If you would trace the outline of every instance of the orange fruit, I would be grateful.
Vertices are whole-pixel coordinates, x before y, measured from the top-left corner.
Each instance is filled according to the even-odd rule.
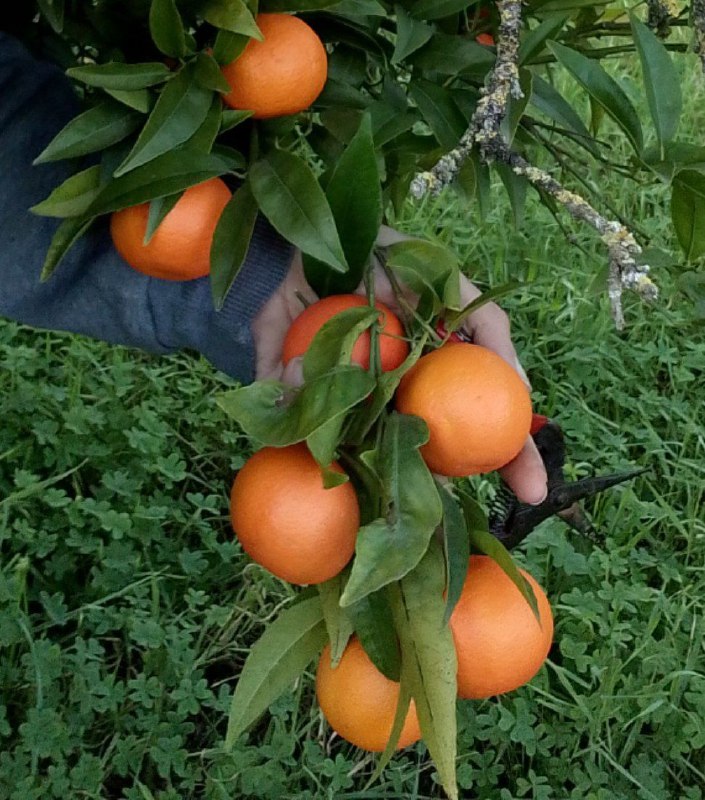
[[[465,476],[493,471],[510,462],[522,449],[530,430],[532,414],[529,392],[515,370],[494,352],[477,345],[451,342],[424,356],[404,375],[396,394],[396,409],[402,413],[419,416],[427,423],[430,433],[429,442],[421,448],[421,454],[432,471],[447,476]]]
[[[349,642],[337,667],[332,669],[330,658],[330,645],[326,645],[319,661],[316,678],[316,691],[319,704],[324,715],[330,726],[342,737],[359,748],[375,752],[382,752],[385,748],[392,729],[399,693],[399,684],[387,678],[374,665],[357,638],[353,637]],[[406,747],[420,739],[421,734],[414,703],[412,699],[401,733],[397,749]]]
[[[280,578],[296,584],[317,584],[336,576],[352,557],[360,521],[359,507],[355,490],[349,481],[329,490],[324,488],[322,471],[304,443],[281,448],[265,447],[250,457],[235,478],[231,493],[231,519],[233,528],[244,550],[258,563]],[[342,469],[334,462],[330,468],[342,473]]]
[[[125,261],[136,270],[154,277],[170,280],[188,280],[206,276],[210,270],[210,249],[214,233],[220,214],[231,197],[231,192],[221,179],[213,178],[187,189],[159,225],[148,243],[144,244],[149,212],[149,203],[129,207],[113,213],[111,217],[110,228],[114,245]]]
[[[324,323],[340,312],[350,308],[369,305],[366,298],[352,294],[330,296],[320,300],[307,307],[293,322],[284,340],[282,360],[285,365],[293,358],[304,355],[316,334]],[[393,370],[403,362],[409,351],[408,343],[402,338],[405,334],[403,326],[398,317],[384,304],[377,302],[374,307],[381,311],[383,320],[379,338],[381,367],[383,371]],[[368,370],[370,362],[371,336],[369,329],[361,334],[353,347],[351,361]]]
[[[545,661],[551,646],[554,626],[551,608],[544,592],[532,576],[520,569],[521,573],[533,589],[537,600],[541,625],[537,620],[530,606],[515,585],[494,560],[486,556],[474,555],[470,558],[468,570],[460,598],[450,618],[450,625],[456,649],[458,665],[458,696],[467,699],[481,699],[512,691],[531,680]]]
[[[286,14],[264,13],[256,16],[256,22],[264,37],[263,41],[251,39],[240,56],[221,69],[232,90],[222,98],[231,108],[254,111],[254,118],[262,119],[294,114],[304,110],[310,106],[322,91],[327,78],[327,54],[323,44],[313,29],[300,18]]]
[[[475,38],[476,42],[481,45],[488,46],[494,46],[495,42],[494,38],[491,34],[487,33],[479,33]]]

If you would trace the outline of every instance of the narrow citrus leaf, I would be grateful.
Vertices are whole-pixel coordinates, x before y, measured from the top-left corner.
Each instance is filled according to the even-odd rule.
[[[238,737],[265,712],[270,705],[293,684],[312,660],[319,654],[326,641],[326,631],[320,599],[316,595],[295,604],[284,610],[274,622],[269,625],[259,640],[252,648],[241,673],[233,696],[225,741],[225,750],[231,750]]]
[[[417,105],[421,114],[441,146],[445,149],[450,150],[456,146],[466,129],[466,120],[458,108],[449,90],[430,81],[419,79],[412,82],[409,88],[410,94]]]
[[[493,301],[506,296],[516,291],[522,285],[517,281],[510,281],[510,282],[493,287],[484,292],[478,297],[473,300],[456,313],[447,313],[445,320],[445,326],[447,331],[452,333],[460,328],[468,316],[489,302]]]
[[[518,126],[531,97],[532,91],[533,75],[531,71],[527,69],[521,69],[519,72],[519,83],[522,94],[521,98],[510,95],[508,102],[507,111],[500,125],[500,132],[506,143],[511,146]]]
[[[391,608],[386,590],[382,590],[367,595],[348,609],[353,618],[355,632],[365,651],[380,672],[391,680],[399,681],[401,670],[401,656]]]
[[[387,11],[380,3],[375,0],[337,0],[334,6],[330,7],[330,10],[338,14],[344,14],[352,17],[363,16],[387,16]]]
[[[374,386],[374,379],[367,372],[356,366],[338,367],[297,389],[275,381],[259,381],[223,394],[218,399],[218,404],[228,415],[239,423],[246,433],[264,444],[275,446],[284,446],[302,441],[330,420],[346,412],[369,394]]]
[[[595,155],[599,152],[593,140],[587,127],[574,109],[553,86],[538,75],[534,74],[532,88],[531,104],[536,108],[555,122],[577,134],[576,141]]]
[[[365,789],[369,787],[377,781],[394,755],[406,720],[411,701],[411,689],[405,675],[401,675],[401,679],[398,699],[391,731],[386,747],[380,756],[374,771],[367,783]]]
[[[346,272],[348,267],[329,204],[312,170],[304,160],[290,152],[276,151],[251,165],[249,176],[253,193],[262,212],[281,235],[303,251],[320,260],[339,272]]]
[[[69,250],[87,230],[95,218],[84,216],[64,219],[58,227],[49,245],[40,277],[41,282],[46,281],[58,266]]]
[[[93,64],[70,68],[66,72],[67,76],[90,86],[119,91],[134,91],[147,88],[165,81],[171,77],[171,73],[167,66],[160,62],[151,62],[132,64],[117,62],[109,62],[102,64]]]
[[[175,58],[181,58],[185,55],[187,50],[186,39],[183,22],[174,0],[152,0],[149,15],[149,24],[151,37],[160,51],[166,55]]]
[[[227,65],[236,59],[244,50],[251,38],[222,29],[217,34],[213,49],[213,56],[217,63],[221,65]]]
[[[523,176],[518,175],[509,167],[502,164],[495,164],[494,167],[503,183],[508,195],[513,216],[514,225],[517,229],[522,225],[524,218],[526,196],[528,187],[528,180]]]
[[[148,89],[133,90],[127,91],[112,89],[103,89],[106,93],[119,102],[143,114],[149,113],[154,106],[155,98]]]
[[[349,613],[339,605],[339,601],[345,581],[345,573],[341,573],[333,578],[317,585],[322,611],[331,648],[331,663],[334,668],[338,665],[350,637],[354,630],[353,621]]]
[[[243,0],[208,0],[201,12],[205,20],[216,27],[262,41],[264,37],[259,29],[251,12]]]
[[[220,99],[217,95],[213,95],[211,106],[205,118],[200,126],[184,145],[185,148],[201,151],[205,153],[211,152],[214,143],[220,131],[222,108],[222,103]]]
[[[38,0],[38,4],[42,14],[46,19],[55,33],[60,34],[63,32],[64,24],[65,4],[65,0]]]
[[[197,81],[204,89],[215,92],[226,94],[231,91],[230,85],[222,72],[218,63],[213,56],[204,52],[200,52],[195,60],[195,76]]]
[[[332,488],[347,481],[347,476],[328,468],[334,459],[336,450],[341,440],[343,425],[346,419],[345,415],[340,415],[323,424],[306,438],[307,445],[314,458],[324,470],[324,488]]]
[[[418,239],[412,239],[396,243],[386,249],[386,266],[393,271],[400,281],[422,297],[433,302],[433,309],[443,307],[459,309],[461,303],[460,296],[460,268],[458,258],[451,250],[440,244]]]
[[[144,237],[144,244],[147,245],[161,223],[167,215],[174,207],[184,193],[180,192],[175,193],[164,197],[156,198],[150,202],[147,225]]]
[[[187,141],[202,125],[212,105],[212,92],[203,88],[197,80],[197,67],[195,62],[191,62],[181,69],[163,90],[153,110],[147,120],[132,150],[114,174],[118,177],[172,150],[177,146]]]
[[[457,742],[456,702],[457,690],[456,676],[457,666],[454,642],[450,628],[444,621],[445,603],[443,596],[445,585],[445,571],[442,547],[433,538],[427,552],[418,566],[404,577],[398,585],[390,587],[394,617],[402,653],[402,681],[408,684],[415,704],[423,739],[433,760],[441,782],[449,798],[458,799],[455,769]]]
[[[61,130],[33,162],[37,164],[81,156],[104,149],[122,140],[140,126],[143,116],[134,110],[112,100],[107,100],[76,116]]]
[[[30,209],[34,213],[38,215],[63,218],[80,216],[85,213],[100,190],[101,166],[95,165],[73,175],[52,191],[48,197]]]
[[[233,195],[221,213],[213,238],[211,249],[211,268],[210,277],[212,297],[216,310],[221,310],[226,297],[246,258],[257,217],[257,206],[248,183],[244,183]]]
[[[447,624],[454,608],[460,597],[467,573],[467,569],[470,553],[470,543],[468,531],[463,512],[456,499],[446,487],[439,484],[438,490],[443,506],[443,541],[446,566],[446,580],[447,584],[444,623]]]
[[[428,439],[428,428],[420,418],[394,413],[386,420],[379,449],[375,455],[375,467],[383,487],[382,516],[360,528],[356,543],[356,553],[350,577],[341,601],[341,605],[351,605],[372,592],[404,576],[418,564],[426,551],[430,539],[441,518],[441,503],[432,477],[418,450]]]
[[[230,171],[231,167],[230,163],[216,155],[183,149],[176,151],[172,151],[108,183],[101,191],[90,207],[89,212],[96,215],[108,213],[122,208],[176,193],[196,184]]]
[[[224,132],[233,128],[240,124],[252,116],[253,112],[248,110],[244,111],[240,110],[224,109],[221,113],[221,124],[220,133]]]
[[[682,95],[679,75],[664,44],[649,28],[632,15],[630,15],[635,44],[640,58],[647,100],[659,143],[662,151],[665,145],[675,137],[678,128],[682,107]]]
[[[394,9],[397,25],[397,34],[394,51],[391,61],[392,64],[398,64],[429,41],[434,32],[434,27],[409,16],[402,5],[397,4]]]
[[[268,12],[284,12],[307,11],[315,11],[328,8],[337,4],[341,0],[267,0],[266,6]]]
[[[671,214],[677,238],[686,257],[690,262],[699,258],[705,253],[705,175],[694,170],[684,170],[677,174],[673,183],[671,201]]]
[[[380,177],[372,134],[371,115],[365,114],[355,135],[341,155],[325,188],[325,194],[331,209],[349,270],[343,274],[333,272],[325,265],[315,262],[316,268],[311,270],[309,261],[305,272],[307,280],[319,296],[353,291],[361,281],[382,222],[382,197]]]
[[[538,55],[545,49],[546,41],[553,38],[564,26],[570,17],[570,13],[556,13],[548,16],[535,28],[531,30],[525,30],[519,50],[519,67],[530,61],[534,56]]]
[[[306,381],[319,376],[340,364],[350,364],[353,347],[360,335],[372,325],[379,315],[378,311],[366,305],[347,309],[335,315],[320,327],[303,358],[303,374]]]
[[[618,84],[595,59],[591,59],[576,51],[556,42],[549,42],[548,46],[561,65],[565,67],[590,95],[614,120],[624,131],[637,153],[643,149],[643,135],[639,117],[627,95]]]
[[[409,11],[411,15],[419,19],[431,20],[438,19],[454,14],[467,8],[472,2],[472,0],[416,0],[416,2],[411,3],[409,7]]]
[[[490,50],[469,39],[436,32],[429,42],[414,53],[408,60],[418,69],[442,74],[455,76],[459,73],[469,76],[483,77],[495,62],[495,56]]]
[[[537,602],[533,589],[520,573],[509,552],[500,541],[489,532],[475,528],[470,528],[470,542],[473,549],[492,558],[512,581],[522,594],[531,607],[534,614],[540,623],[540,619]]]

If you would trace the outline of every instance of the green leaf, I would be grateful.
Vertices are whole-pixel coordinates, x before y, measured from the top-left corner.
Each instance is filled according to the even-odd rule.
[[[345,482],[349,479],[346,474],[335,471],[330,466],[335,456],[335,452],[341,439],[345,415],[340,415],[323,424],[306,438],[307,445],[314,458],[323,469],[324,477],[324,488],[332,488]]]
[[[397,4],[394,9],[397,23],[397,34],[394,51],[391,61],[392,64],[398,64],[429,41],[435,32],[433,27],[408,15],[403,6]]]
[[[302,441],[330,420],[346,412],[370,393],[374,385],[374,379],[367,372],[356,366],[340,366],[296,389],[275,381],[262,381],[227,392],[218,398],[218,404],[227,414],[238,422],[247,434],[268,445],[283,446]]]
[[[212,55],[203,52],[198,54],[195,60],[195,76],[197,81],[201,87],[209,91],[225,94],[230,92],[231,88],[218,63]]]
[[[144,237],[144,245],[148,244],[157,229],[168,213],[172,210],[183,194],[181,191],[164,197],[156,198],[150,202],[147,225]]]
[[[249,175],[252,191],[262,212],[281,235],[300,249],[323,262],[339,272],[346,272],[348,267],[329,204],[312,170],[300,157],[285,151],[275,151],[251,165]]]
[[[237,58],[244,50],[250,40],[250,37],[220,29],[217,34],[213,50],[213,56],[219,65],[225,65],[229,64]]]
[[[531,97],[532,91],[533,75],[531,71],[527,69],[521,69],[519,72],[519,83],[522,93],[521,97],[510,96],[507,106],[507,112],[500,125],[500,132],[506,143],[511,147],[518,126]]]
[[[38,0],[38,4],[42,14],[46,19],[55,33],[60,34],[63,32],[65,11],[65,4],[64,0]]]
[[[75,243],[87,230],[95,218],[82,216],[64,219],[56,230],[49,245],[40,277],[41,282],[46,281],[58,266],[66,254]]]
[[[214,94],[211,105],[206,116],[201,125],[195,132],[186,142],[184,146],[190,150],[196,150],[209,154],[220,131],[221,124],[222,102],[218,96]]]
[[[391,608],[386,590],[382,590],[371,593],[362,598],[349,608],[354,621],[355,632],[365,651],[379,671],[392,681],[400,681],[401,656]]]
[[[460,269],[458,259],[451,250],[440,244],[418,239],[414,239],[392,244],[387,250],[387,266],[398,278],[403,283],[422,297],[427,297],[433,300],[435,309],[442,307],[457,309],[461,308],[460,289]]]
[[[381,4],[375,0],[340,0],[328,9],[337,14],[343,14],[354,17],[359,16],[387,16],[387,11]]]
[[[693,310],[695,318],[699,320],[705,320],[705,274],[700,272],[690,271],[681,274],[678,278],[677,284],[679,290],[685,294],[693,304]]]
[[[458,798],[455,770],[457,746],[456,698],[457,694],[456,672],[457,668],[455,648],[451,630],[444,620],[445,604],[443,593],[445,586],[445,571],[441,545],[433,539],[428,551],[417,567],[403,578],[398,586],[391,587],[392,607],[402,652],[402,681],[408,685],[414,700],[423,738],[445,791],[450,798]]]
[[[204,122],[211,108],[213,96],[211,91],[205,89],[199,84],[197,62],[191,62],[182,68],[165,87],[130,153],[114,173],[117,178],[186,142],[199,128]]]
[[[333,668],[337,667],[354,629],[352,618],[346,609],[341,608],[339,602],[345,579],[343,572],[333,578],[317,585],[323,616],[331,649],[331,664]]]
[[[103,89],[106,93],[119,102],[143,114],[149,113],[153,107],[155,99],[152,93],[147,89],[143,89],[131,91],[127,91],[112,89]]]
[[[319,596],[313,596],[287,608],[271,623],[251,650],[240,675],[232,701],[225,740],[225,750],[231,750],[239,736],[260,717],[275,700],[290,687],[308,665],[320,652],[326,642],[326,630]]]
[[[446,150],[450,150],[456,146],[466,129],[466,121],[453,99],[451,92],[443,87],[429,81],[418,79],[411,83],[409,89],[410,95],[416,103],[421,114],[441,146]]]
[[[693,261],[705,254],[705,174],[692,170],[684,170],[676,175],[673,183],[671,201],[671,214],[676,234],[680,245],[688,261]]]
[[[446,566],[446,580],[447,586],[444,619],[446,625],[460,597],[467,573],[470,550],[470,541],[464,514],[451,490],[439,484],[438,490],[443,506],[443,541]]]
[[[201,12],[204,19],[215,27],[262,41],[264,38],[256,23],[251,11],[243,0],[208,0]]]
[[[414,53],[409,60],[418,69],[443,75],[454,75],[460,74],[482,78],[493,65],[496,59],[492,52],[474,41],[457,36],[448,35],[436,32],[429,42]]]
[[[182,149],[167,153],[136,169],[108,183],[93,202],[89,210],[91,214],[99,215],[176,193],[196,184],[230,171],[230,163],[217,155]]]
[[[122,140],[142,124],[142,116],[137,112],[111,100],[107,100],[73,118],[52,140],[33,163],[37,164],[81,156],[104,149]]]
[[[547,16],[535,29],[531,30],[524,29],[525,34],[522,38],[519,50],[518,64],[521,66],[531,61],[534,56],[538,55],[545,49],[546,41],[553,38],[564,26],[570,17],[570,13],[558,13]]]
[[[409,6],[409,13],[415,18],[429,20],[438,19],[452,15],[467,8],[472,2],[472,0],[417,0]]]
[[[337,4],[340,0],[266,0],[266,12],[273,12],[315,11],[329,8]]]
[[[359,284],[369,260],[382,220],[382,197],[379,172],[372,135],[371,118],[365,113],[358,130],[339,159],[325,189],[325,194],[334,218],[336,227],[349,269],[343,275],[316,261],[306,261],[306,279],[319,296],[352,292]]]
[[[93,64],[70,68],[66,72],[67,76],[90,86],[119,91],[134,91],[147,88],[165,81],[170,78],[172,74],[166,65],[160,62],[151,62],[131,64],[119,62],[109,62],[102,64]]]
[[[376,471],[383,485],[382,516],[361,528],[357,537],[355,558],[349,580],[341,600],[342,606],[352,605],[367,595],[404,576],[418,564],[426,550],[430,539],[441,518],[441,503],[432,477],[418,450],[428,439],[428,429],[420,418],[393,413],[386,420],[379,447],[373,454]]]
[[[520,573],[509,552],[499,540],[487,531],[469,525],[470,531],[470,542],[473,549],[492,558],[505,573],[519,590],[530,606],[539,623],[540,619],[537,601],[532,587]],[[463,499],[464,505],[467,500]]]
[[[149,13],[149,25],[151,37],[160,51],[166,55],[175,58],[181,58],[187,53],[186,39],[183,22],[174,0],[152,0]]]
[[[614,120],[623,130],[637,153],[641,152],[643,145],[643,134],[638,115],[631,102],[625,93],[617,83],[604,69],[597,60],[589,58],[576,51],[555,42],[549,42],[548,47],[561,64],[565,67],[590,95]]]
[[[252,116],[253,112],[249,110],[241,111],[243,110],[224,109],[221,113],[221,124],[220,133],[224,132],[233,128],[240,124]]]
[[[678,128],[682,107],[680,77],[664,44],[649,28],[631,14],[630,19],[637,51],[640,57],[647,100],[662,152],[666,143],[674,139]]]
[[[554,87],[538,75],[534,74],[532,87],[531,104],[540,111],[560,125],[564,126],[578,135],[578,141],[595,155],[599,152],[588,129],[578,114],[573,108]]]
[[[98,164],[73,175],[52,191],[48,197],[30,209],[34,214],[52,217],[74,217],[83,215],[88,209],[100,190],[100,182],[101,168]]]
[[[257,206],[247,181],[235,192],[223,210],[217,224],[213,238],[210,256],[211,261],[210,282],[214,305],[217,311],[222,309],[225,299],[246,259],[257,216]]]
[[[350,363],[353,347],[362,333],[370,327],[379,316],[379,312],[366,304],[341,311],[324,323],[314,337],[304,356],[303,365],[304,380],[309,381],[320,376],[337,366]]]
[[[366,788],[375,783],[380,777],[394,755],[406,720],[411,701],[411,689],[406,679],[405,675],[400,682],[399,693],[395,714],[389,738],[384,750],[381,754],[373,772],[367,783]]]
[[[528,186],[528,180],[523,176],[517,175],[511,168],[505,165],[496,163],[494,167],[503,183],[507,192],[512,210],[515,228],[519,228],[522,224],[524,219],[525,203]]]

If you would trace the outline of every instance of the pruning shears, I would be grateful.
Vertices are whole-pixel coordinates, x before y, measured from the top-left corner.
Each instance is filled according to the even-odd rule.
[[[566,481],[564,470],[566,453],[563,433],[558,423],[543,415],[533,413],[530,433],[546,468],[548,493],[546,499],[536,506],[520,502],[507,485],[503,482],[490,508],[489,519],[489,531],[509,549],[518,545],[543,521],[554,515],[558,515],[572,528],[585,537],[597,542],[599,538],[592,524],[580,506],[580,501],[630,480],[648,471],[647,467],[601,476],[591,477],[572,482]],[[462,330],[448,334],[442,322],[437,329],[439,334],[454,342],[472,342],[472,338]]]

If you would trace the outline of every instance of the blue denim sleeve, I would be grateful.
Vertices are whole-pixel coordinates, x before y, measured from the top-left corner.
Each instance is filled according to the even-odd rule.
[[[63,162],[32,167],[32,161],[77,111],[77,100],[67,79],[55,66],[35,60],[18,41],[0,32],[0,315],[30,326],[82,334],[117,344],[136,347],[159,354],[186,348],[198,350],[219,369],[246,383],[254,378],[255,348],[250,326],[254,316],[283,280],[293,255],[292,248],[262,218],[258,219],[248,256],[220,313],[213,309],[208,278],[175,283],[147,277],[129,267],[112,247],[106,219],[96,225],[72,248],[48,282],[38,282],[46,251],[60,221],[31,214],[28,210],[71,174],[72,168]]]

